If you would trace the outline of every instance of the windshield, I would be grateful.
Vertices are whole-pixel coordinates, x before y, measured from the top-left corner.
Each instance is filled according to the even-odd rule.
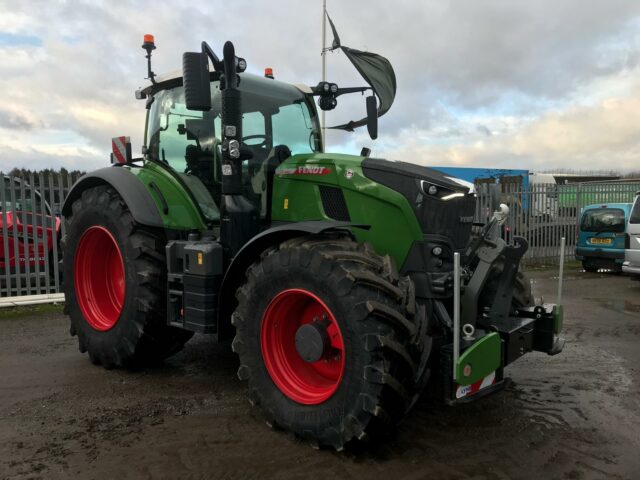
[[[582,231],[591,232],[603,232],[605,231],[617,233],[621,233],[625,231],[625,219],[623,210],[615,208],[602,208],[600,209],[593,209],[586,211],[583,215],[580,227]]]
[[[186,110],[184,91],[182,86],[156,92],[149,112],[147,134],[147,155],[154,160],[168,165],[179,174],[191,189],[206,216],[210,218],[219,218],[216,205],[220,205],[221,193],[220,183],[221,175],[221,93],[218,80],[211,83],[212,109],[207,112]],[[242,141],[252,151],[252,158],[243,162],[243,183],[246,187],[245,196],[255,203],[264,218],[266,211],[266,189],[264,167],[267,159],[274,155],[274,147],[286,146],[291,154],[310,153],[320,150],[319,124],[314,110],[309,108],[304,94],[291,85],[243,74],[240,82],[242,117]],[[212,202],[195,192],[209,192]],[[193,188],[194,183],[202,183],[202,188]]]

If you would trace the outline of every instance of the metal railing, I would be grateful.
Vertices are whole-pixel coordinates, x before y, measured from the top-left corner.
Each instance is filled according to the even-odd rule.
[[[581,183],[559,185],[555,184],[535,184],[524,187],[519,184],[477,184],[478,200],[476,214],[476,221],[485,222],[491,217],[493,209],[500,203],[506,204],[510,210],[505,235],[509,240],[515,235],[524,237],[530,245],[523,259],[525,264],[533,265],[557,263],[560,258],[562,236],[566,238],[565,251],[565,258],[574,260],[580,213],[585,206],[593,204],[629,203],[633,202],[636,192],[640,191],[640,182],[636,181],[624,182],[605,182]]]
[[[60,216],[61,205],[69,190],[77,178],[76,174],[44,172],[13,175],[0,173],[0,299],[28,296],[35,301],[47,301],[51,295],[61,292],[62,272],[60,266],[61,255],[60,248],[60,240],[64,234],[64,225]]]
[[[60,299],[62,277],[60,244],[65,228],[60,212],[63,201],[78,175],[47,172],[22,175],[9,175],[0,173],[0,280],[0,305],[19,304],[23,302],[36,303]],[[475,221],[486,222],[491,216],[494,208],[500,203],[508,204],[510,211],[505,235],[509,240],[515,235],[524,237],[530,244],[523,261],[528,265],[557,263],[560,257],[561,238],[566,237],[565,258],[574,258],[578,221],[581,208],[587,205],[597,203],[603,204],[632,202],[636,192],[640,190],[640,182],[607,182],[600,183],[559,185],[551,184],[535,184],[524,188],[517,183],[500,185],[482,184],[477,185],[478,198]]]

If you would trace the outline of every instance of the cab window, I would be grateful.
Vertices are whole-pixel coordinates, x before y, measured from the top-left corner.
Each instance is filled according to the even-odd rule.
[[[220,200],[220,155],[219,151],[220,137],[220,99],[219,82],[211,82],[213,109],[207,112],[200,112],[187,109],[182,86],[156,93],[149,114],[147,135],[148,149],[147,154],[155,161],[165,163],[173,169],[189,188],[206,218],[210,220],[219,220],[220,216],[217,204]]]
[[[316,151],[315,138],[314,131],[308,108],[301,102],[280,107],[279,112],[273,116],[273,145],[287,145],[291,151],[292,155],[302,153],[310,153]]]

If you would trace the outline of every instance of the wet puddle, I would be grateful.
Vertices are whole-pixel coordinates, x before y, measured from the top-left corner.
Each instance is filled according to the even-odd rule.
[[[590,300],[594,301],[605,308],[618,312],[632,314],[636,313],[640,313],[640,305],[636,304],[624,299],[609,299],[589,298],[585,298],[585,300]]]

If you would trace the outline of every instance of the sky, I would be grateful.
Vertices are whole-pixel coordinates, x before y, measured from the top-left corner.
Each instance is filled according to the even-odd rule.
[[[344,45],[385,55],[395,67],[398,89],[395,103],[379,123],[379,139],[371,141],[364,130],[353,133],[329,132],[327,152],[359,153],[363,145],[371,148],[374,156],[423,164],[515,168],[545,171],[564,170],[640,171],[640,3],[636,0],[537,0],[533,2],[506,0],[396,0],[392,2],[376,0],[326,1]],[[146,61],[141,47],[143,34],[154,33],[157,47],[153,55],[153,69],[158,74],[180,68],[182,51],[198,51],[201,40],[207,40],[220,55],[225,40],[232,40],[254,74],[270,66],[279,80],[314,85],[321,79],[321,0],[255,0],[170,2],[161,0],[109,1],[0,0],[0,172],[16,167],[92,170],[109,164],[110,138],[123,134],[132,137],[134,155],[142,148],[145,106],[134,98],[135,89],[146,84]],[[328,79],[342,86],[358,86],[363,83],[341,52],[328,53]],[[327,113],[328,126],[364,116],[364,99],[340,97],[337,110]]]

